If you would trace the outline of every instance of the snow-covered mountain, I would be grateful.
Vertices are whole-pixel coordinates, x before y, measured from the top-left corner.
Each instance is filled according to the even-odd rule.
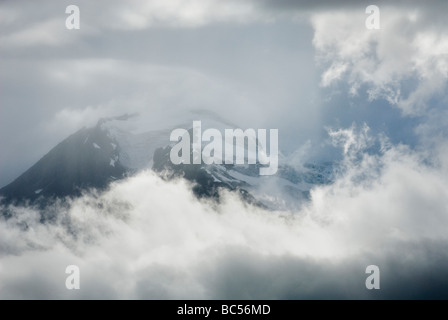
[[[313,186],[331,182],[332,164],[305,164],[298,169],[288,164],[286,159],[280,155],[278,172],[271,176],[259,176],[259,165],[197,164],[187,164],[173,165],[168,156],[174,143],[169,141],[172,129],[179,128],[191,129],[193,120],[200,118],[204,127],[221,130],[237,127],[213,114],[191,114],[191,115],[168,124],[144,121],[139,116],[127,115],[119,117],[101,119],[95,127],[82,129],[65,139],[28,170],[10,184],[0,190],[3,203],[20,202],[25,200],[42,202],[54,198],[79,195],[83,189],[92,188],[101,189],[106,188],[111,181],[121,179],[145,169],[152,169],[166,179],[182,177],[192,182],[194,193],[199,197],[210,197],[219,198],[219,189],[223,188],[238,192],[248,201],[271,209],[282,209],[300,206],[309,195],[309,191]]]

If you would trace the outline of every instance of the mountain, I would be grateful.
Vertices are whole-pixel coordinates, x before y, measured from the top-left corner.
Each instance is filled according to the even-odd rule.
[[[14,181],[0,190],[0,195],[4,197],[3,202],[20,202],[26,200],[34,201],[39,198],[73,196],[79,195],[82,189],[91,188],[105,188],[111,181],[123,178],[128,170],[119,163],[119,150],[117,145],[98,124],[95,128],[82,129],[70,136],[60,143],[29,169]]]
[[[288,164],[286,158],[281,157],[277,173],[272,176],[259,176],[259,165],[197,164],[186,164],[174,165],[170,160],[169,153],[174,144],[169,140],[172,129],[179,128],[192,129],[192,120],[200,118],[205,127],[221,130],[225,128],[236,128],[236,126],[212,114],[201,113],[177,120],[177,125],[169,124],[162,125],[155,120],[149,123],[134,115],[126,115],[119,117],[101,119],[94,128],[84,128],[73,134],[60,143],[28,170],[10,184],[0,189],[3,204],[29,202],[45,205],[49,200],[68,196],[75,197],[80,195],[83,190],[91,188],[105,189],[111,181],[122,179],[146,169],[152,169],[165,179],[183,177],[193,183],[193,192],[199,197],[210,197],[219,200],[219,192],[221,188],[237,192],[247,201],[267,208],[276,209],[293,208],[301,205],[309,196],[310,189],[316,185],[330,183],[333,169],[331,163],[319,164],[306,164],[298,168]],[[154,128],[148,132],[147,127]]]

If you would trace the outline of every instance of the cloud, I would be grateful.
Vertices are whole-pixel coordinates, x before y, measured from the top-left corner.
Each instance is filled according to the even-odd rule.
[[[365,89],[370,100],[385,99],[391,104],[399,107],[405,115],[423,115],[430,107],[430,101],[443,93],[446,86],[448,59],[448,42],[446,26],[440,24],[437,15],[422,8],[417,9],[406,6],[393,6],[386,5],[380,6],[381,14],[381,30],[369,30],[364,27],[364,20],[368,17],[359,10],[349,9],[344,11],[328,12],[318,12],[312,15],[311,21],[315,31],[313,44],[316,49],[319,61],[324,67],[321,83],[323,87],[329,87],[342,81],[348,84],[350,95],[356,95]]]
[[[8,41],[4,46],[19,45],[62,45],[75,34],[84,36],[99,32],[110,32],[110,30],[142,30],[152,28],[196,28],[215,23],[247,23],[257,21],[270,21],[269,13],[262,10],[252,1],[237,1],[233,0],[224,2],[213,0],[208,1],[194,0],[183,1],[179,0],[164,1],[158,0],[145,1],[141,0],[119,1],[107,1],[101,0],[94,3],[87,1],[79,1],[75,4],[80,8],[81,30],[68,33],[65,26],[65,21],[68,16],[65,11],[66,7],[70,5],[69,1],[44,0],[38,5],[32,1],[26,0],[19,5],[11,1],[4,3],[4,8],[0,16],[0,25],[5,27],[4,32],[8,35],[3,39]]]
[[[27,29],[15,32],[6,36],[2,37],[2,47],[21,47],[44,46],[61,46],[77,40],[77,37],[73,36],[68,36],[64,25],[62,25],[60,19],[51,19],[53,20],[44,21],[35,25],[31,26]]]
[[[158,0],[150,1],[134,0],[125,5],[119,2],[112,6],[107,4],[108,7],[113,8],[108,10],[113,19],[107,21],[103,21],[105,27],[136,30],[154,27],[200,27],[210,23],[223,22],[238,22],[246,23],[260,17],[260,12],[256,8],[253,2],[249,1],[227,1],[223,2],[214,0],[205,2],[198,0],[181,1],[177,0],[167,2]]]
[[[446,157],[437,166],[427,164],[423,155],[403,146],[384,146],[382,155],[372,155],[363,151],[366,129],[361,130],[360,135],[347,129],[336,134],[352,138],[336,140],[346,145],[349,141],[360,148],[350,149],[360,154],[355,161],[350,157],[335,184],[313,188],[310,202],[299,211],[268,211],[245,204],[233,193],[224,193],[220,204],[194,198],[189,184],[182,180],[167,182],[148,171],[113,185],[104,193],[88,193],[77,199],[53,206],[50,211],[56,213],[56,221],[40,224],[37,208],[11,208],[15,213],[13,218],[1,221],[0,296],[4,298],[202,298],[405,298],[446,297],[448,292],[437,284],[444,279],[448,258],[446,253],[448,217],[446,213],[448,194]],[[365,267],[370,264],[378,265],[384,276],[381,292],[373,293],[364,289]],[[81,268],[81,291],[65,290],[65,266],[76,264]],[[422,290],[418,293],[408,292],[411,286]],[[439,157],[445,157],[447,152],[439,152]]]
[[[238,92],[238,87],[226,80],[188,67],[168,66],[112,59],[85,59],[81,61],[76,60],[53,61],[48,64],[48,68],[45,72],[45,76],[55,87],[59,87],[61,91],[71,88],[52,117],[45,120],[44,130],[58,135],[65,136],[84,126],[94,126],[99,118],[119,115],[125,113],[138,113],[143,120],[147,120],[146,127],[142,126],[139,130],[146,131],[154,130],[158,127],[171,129],[191,118],[187,111],[202,109],[219,114],[237,113],[241,115],[252,115],[252,122],[258,118],[259,105],[252,101],[245,99]],[[103,83],[108,85],[98,87],[97,83]]]
[[[270,29],[261,37],[253,37],[255,30],[242,28],[238,33],[231,27],[217,30],[190,31],[178,30],[172,32],[160,31],[156,33],[114,33],[105,38],[98,36],[97,41],[87,45],[84,41],[77,47],[74,42],[67,46],[58,46],[50,50],[41,48],[15,49],[5,55],[1,63],[2,72],[0,77],[2,96],[0,145],[3,149],[0,174],[0,185],[5,185],[27,169],[61,140],[84,126],[94,125],[99,118],[137,112],[150,119],[158,118],[156,124],[179,118],[179,114],[194,109],[207,109],[227,118],[237,116],[234,122],[242,128],[282,128],[287,126],[296,130],[316,130],[311,120],[319,117],[318,110],[308,110],[308,101],[314,93],[310,79],[301,76],[302,72],[308,72],[312,67],[300,56],[311,56],[311,52],[303,53],[299,41],[292,46],[284,39],[277,44],[278,35],[284,34],[284,29]],[[307,117],[295,117],[305,112]],[[283,117],[283,112],[291,115],[287,118]],[[300,144],[295,137],[291,141]],[[295,61],[294,66],[290,65],[289,61]],[[148,132],[155,127],[147,127]],[[276,59],[281,54],[282,60]]]
[[[109,191],[55,205],[47,214],[56,214],[56,221],[41,225],[37,208],[14,208],[15,218],[0,221],[0,298],[391,298],[446,297],[448,258],[446,252],[448,157],[445,89],[448,72],[445,14],[447,1],[433,1],[429,7],[412,0],[381,3],[381,31],[365,30],[365,4],[358,1],[216,1],[191,1],[78,2],[81,10],[81,31],[70,32],[64,28],[66,2],[3,1],[0,14],[1,38],[1,178],[6,184],[63,138],[83,126],[93,125],[99,117],[138,112],[156,124],[181,117],[186,109],[204,108],[232,118],[240,127],[280,127],[281,143],[289,152],[303,141],[310,141],[290,157],[300,164],[320,142],[311,136],[328,124],[324,117],[338,118],[350,128],[335,125],[329,134],[345,155],[338,178],[333,185],[317,187],[311,192],[311,199],[301,210],[272,212],[248,206],[229,193],[220,205],[196,200],[191,194],[189,185],[181,181],[165,182],[148,172],[113,185]],[[412,124],[419,141],[415,149],[375,136],[383,127],[369,129],[361,123],[372,120],[374,112],[363,114],[358,110],[375,108],[381,99],[416,119]],[[367,292],[364,286],[366,265],[380,265],[384,288],[378,292]],[[81,266],[82,290],[65,290],[65,267],[71,263]],[[334,98],[334,114],[321,105],[327,91],[316,91],[319,83],[325,88],[348,91],[350,98],[342,102]],[[378,124],[385,122],[393,129],[404,124],[386,114],[375,115]],[[314,62],[319,63],[320,79],[315,78]],[[372,153],[372,142],[381,146]],[[357,110],[346,105],[363,104]]]

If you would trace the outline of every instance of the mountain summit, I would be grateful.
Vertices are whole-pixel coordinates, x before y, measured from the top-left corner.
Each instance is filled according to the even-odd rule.
[[[153,170],[166,179],[182,177],[192,182],[194,193],[199,197],[208,197],[219,198],[221,188],[238,192],[248,201],[269,208],[276,209],[300,205],[309,195],[309,190],[315,185],[331,182],[332,165],[328,164],[319,165],[305,164],[299,170],[289,165],[280,163],[276,176],[259,176],[259,165],[199,164],[188,164],[172,165],[169,155],[173,144],[170,140],[170,133],[174,128],[191,126],[191,119],[180,121],[178,125],[161,126],[151,131],[144,130],[149,126],[134,115],[124,115],[124,116],[100,119],[95,127],[82,129],[70,136],[60,143],[28,170],[11,183],[0,190],[3,204],[20,203],[27,201],[45,203],[49,199],[79,196],[83,190],[92,188],[101,190],[105,188],[113,181],[122,179],[146,169]],[[204,123],[211,128],[229,128],[229,123],[210,115],[200,115]]]
[[[109,182],[124,177],[126,170],[119,162],[119,152],[117,144],[111,139],[99,124],[93,128],[82,129],[70,136],[60,143],[29,169],[14,181],[0,190],[5,202],[29,200],[35,200],[42,197],[59,197],[79,195],[82,189],[91,188],[105,188]]]

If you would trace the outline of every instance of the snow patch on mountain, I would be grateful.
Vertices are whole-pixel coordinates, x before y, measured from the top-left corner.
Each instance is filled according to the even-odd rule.
[[[191,165],[182,164],[175,166],[170,160],[170,150],[177,142],[170,141],[171,132],[178,127],[191,131],[194,120],[200,119],[203,133],[206,129],[212,128],[222,131],[226,129],[237,129],[237,126],[207,113],[205,114],[193,114],[184,118],[180,117],[176,118],[177,124],[170,120],[152,127],[147,119],[143,122],[139,117],[127,115],[119,117],[101,119],[95,127],[82,129],[70,136],[52,150],[26,173],[1,190],[1,194],[9,199],[38,199],[45,185],[45,197],[75,195],[85,188],[104,188],[112,181],[122,179],[143,170],[153,170],[166,177],[182,177],[192,182],[195,194],[201,197],[205,196],[212,197],[219,196],[219,189],[223,188],[241,193],[252,203],[261,204],[267,208],[280,209],[296,208],[309,198],[310,191],[314,186],[331,182],[333,168],[331,164],[320,165],[310,164],[291,166],[288,160],[279,152],[279,166],[277,174],[272,176],[259,176],[260,164],[247,164],[235,165],[231,164]],[[222,147],[226,147],[225,140]],[[247,153],[245,157],[247,163]]]

